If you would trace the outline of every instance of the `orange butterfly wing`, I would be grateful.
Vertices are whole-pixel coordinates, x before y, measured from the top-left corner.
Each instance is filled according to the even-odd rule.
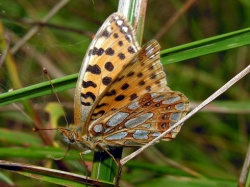
[[[85,123],[83,131],[85,134],[89,126],[85,122],[93,105],[99,96],[103,91],[112,81],[115,76],[122,70],[123,66],[127,64],[134,55],[140,48],[136,40],[133,28],[129,24],[125,17],[118,13],[114,13],[108,17],[96,34],[88,49],[86,54],[83,60],[82,66],[80,71],[75,92],[74,104],[74,108],[75,124],[78,125],[81,123]]]
[[[140,146],[150,141],[154,138],[158,136],[183,117],[185,116],[188,110],[188,100],[182,93],[173,91],[167,86],[166,77],[159,59],[160,59],[160,46],[154,39],[145,45],[141,49],[118,75],[114,81],[109,85],[100,97],[99,100],[93,109],[90,120],[89,132],[94,142],[100,143],[103,147],[112,146]],[[174,138],[181,128],[177,128],[165,136],[164,140],[168,140]]]

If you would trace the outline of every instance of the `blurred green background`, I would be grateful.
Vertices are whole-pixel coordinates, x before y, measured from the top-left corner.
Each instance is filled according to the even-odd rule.
[[[220,97],[213,103],[187,121],[175,140],[168,142],[160,142],[131,161],[124,167],[121,184],[127,186],[236,186],[248,148],[250,129],[250,104],[249,93],[250,87],[248,75]],[[47,80],[42,71],[43,66],[47,68],[52,79],[78,73],[82,60],[94,34],[109,15],[117,10],[118,1],[86,0],[75,0],[69,2],[48,22],[18,50],[14,52],[11,59],[4,61],[0,71],[0,92],[4,93],[11,89],[16,89],[36,84]],[[169,48],[249,27],[250,19],[250,2],[246,0],[234,1],[221,1],[213,0],[207,1],[161,0],[150,0],[148,2],[143,43],[155,37],[159,42],[164,50]],[[170,88],[184,93],[191,100],[191,109],[209,96],[245,67],[249,65],[250,55],[248,46],[245,46],[176,63],[164,65]],[[66,148],[58,135],[52,132],[59,147],[65,148],[45,148],[39,135],[31,130],[33,124],[21,111],[27,111],[27,102],[23,107],[23,103],[17,103],[19,109],[12,105],[0,106],[0,159],[49,167],[58,168],[47,156],[58,157],[63,155]],[[48,14],[58,1],[40,0],[12,0],[6,1],[0,0],[0,16],[2,24],[1,41],[1,56],[3,56],[7,45],[13,52],[16,44],[34,27],[42,24],[41,19]],[[31,99],[29,104],[43,124],[50,124],[50,115],[44,110],[50,102],[57,102],[54,94]],[[3,175],[14,182],[16,186],[55,186],[50,184],[0,170]],[[74,89],[58,93],[69,122],[73,124],[73,105]],[[63,160],[72,172],[85,174],[77,151],[71,150],[68,156]],[[128,154],[135,149],[125,148],[124,155]],[[65,123],[64,118],[60,118],[59,122],[62,127]],[[92,154],[83,157],[90,161]]]

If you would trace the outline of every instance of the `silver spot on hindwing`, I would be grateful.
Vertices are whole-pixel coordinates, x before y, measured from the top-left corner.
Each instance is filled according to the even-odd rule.
[[[170,128],[171,127],[177,122],[170,121],[169,124]]]
[[[179,112],[175,113],[170,114],[170,120],[174,121],[178,121],[180,119],[181,115],[181,113]]]
[[[119,132],[117,133],[106,137],[106,140],[118,140],[122,139],[128,135],[128,133],[126,132]]]
[[[117,113],[108,120],[107,125],[110,126],[114,127],[121,123],[121,122],[130,114],[122,112],[119,112]]]
[[[158,97],[156,96],[160,96],[159,95],[155,93],[152,93],[149,95],[153,98]],[[153,101],[155,102],[154,99]]]
[[[142,127],[146,128],[150,128],[151,126],[151,124],[142,124]]]
[[[93,129],[95,132],[99,133],[103,131],[103,127],[102,124],[98,124],[94,126]]]
[[[148,139],[148,135],[150,132],[151,131],[141,130],[136,130],[134,134],[133,135],[134,138],[137,139]]]
[[[152,93],[151,96],[153,99],[154,97],[153,102],[157,103],[155,102],[159,102],[163,100],[166,96],[164,95],[160,95]],[[153,94],[154,94],[154,95],[153,96]]]
[[[128,107],[127,108],[131,110],[134,110],[138,108],[139,107],[139,103],[137,102],[133,102],[132,104],[128,105]]]
[[[155,132],[151,135],[154,137],[157,137],[161,135],[161,133],[159,132]]]
[[[171,104],[176,102],[180,100],[181,99],[180,96],[175,96],[177,97],[173,97],[166,99],[168,100],[165,100],[161,103],[166,104]]]
[[[125,123],[125,127],[129,128],[133,128],[139,125],[140,125],[153,116],[153,113],[146,113],[144,114],[143,114],[135,118],[133,118],[129,120]]]
[[[181,110],[181,111],[185,109],[185,107],[184,103],[180,103],[175,105],[175,109],[180,110]]]

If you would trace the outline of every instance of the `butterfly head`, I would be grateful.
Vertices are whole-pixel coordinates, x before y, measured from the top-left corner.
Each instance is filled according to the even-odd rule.
[[[66,142],[70,144],[76,144],[77,146],[86,148],[90,150],[98,151],[94,142],[93,142],[91,137],[85,135],[81,135],[81,125],[71,125],[67,128],[61,127],[58,128],[59,133],[60,133],[64,140]]]
[[[71,125],[67,128],[59,127],[58,130],[62,137],[63,137],[64,141],[70,144],[72,144],[76,143],[77,140],[79,135],[78,130],[74,125]]]

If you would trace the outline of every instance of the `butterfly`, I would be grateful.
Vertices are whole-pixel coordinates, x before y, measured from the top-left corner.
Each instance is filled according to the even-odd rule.
[[[116,13],[112,13],[107,19],[100,28],[93,39],[83,60],[82,66],[79,75],[75,92],[74,105],[74,112],[75,124],[65,128],[61,127],[58,129],[66,142],[87,148],[86,153],[90,151],[99,151],[108,150],[116,147],[137,146],[141,146],[151,141],[169,128],[186,115],[189,109],[189,102],[186,96],[179,92],[171,90],[167,85],[166,77],[160,59],[160,45],[156,40],[152,40],[140,47],[136,40],[135,31],[123,15]],[[181,127],[177,127],[161,140],[170,140],[175,138]]]

